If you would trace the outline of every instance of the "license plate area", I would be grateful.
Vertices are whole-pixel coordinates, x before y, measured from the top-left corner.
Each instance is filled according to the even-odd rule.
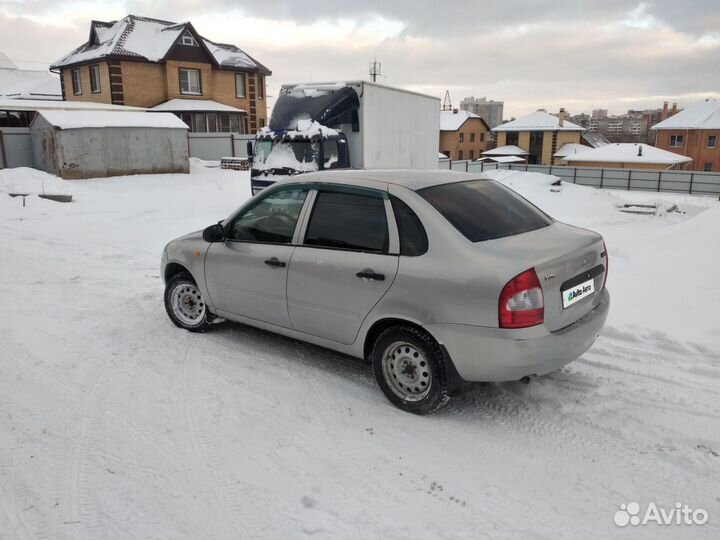
[[[595,291],[594,278],[592,278],[567,289],[561,290],[563,310],[593,295]]]

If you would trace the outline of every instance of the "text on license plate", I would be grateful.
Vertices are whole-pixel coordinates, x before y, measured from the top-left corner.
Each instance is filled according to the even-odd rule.
[[[592,295],[595,291],[594,284],[594,278],[587,281],[582,283],[581,283],[562,292],[563,308],[566,308],[583,299]]]

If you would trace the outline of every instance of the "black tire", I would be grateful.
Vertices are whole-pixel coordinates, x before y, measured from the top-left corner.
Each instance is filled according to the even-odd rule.
[[[438,410],[446,404],[450,398],[448,391],[448,373],[442,349],[432,336],[420,329],[410,325],[398,325],[389,328],[382,332],[376,339],[371,352],[371,358],[376,379],[385,396],[396,406],[404,411],[420,415],[430,414]],[[403,399],[392,386],[403,386],[396,381],[390,382],[386,373],[388,369],[384,365],[384,357],[389,350],[397,344],[404,342],[416,349],[423,359],[423,369],[429,369],[430,380],[429,387],[424,395],[410,399]],[[389,365],[394,366],[393,361],[388,354]]]
[[[196,283],[190,274],[186,272],[182,272],[172,277],[166,284],[164,295],[164,302],[166,311],[170,319],[177,327],[185,329],[192,332],[205,332],[210,326],[209,320],[211,316],[199,290]],[[175,312],[175,308],[173,305],[173,293],[177,287],[183,287],[187,289],[184,294],[200,304],[203,307],[202,312],[197,314],[197,320],[190,320],[185,316],[185,320]]]

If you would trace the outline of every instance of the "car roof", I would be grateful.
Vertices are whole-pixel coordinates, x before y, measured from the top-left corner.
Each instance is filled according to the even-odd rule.
[[[307,173],[279,181],[279,183],[309,183],[314,182],[346,184],[379,189],[386,189],[388,184],[392,184],[402,186],[414,191],[441,184],[452,183],[474,180],[490,179],[481,173],[469,173],[445,170],[405,170],[391,169],[383,170],[345,169],[343,170],[329,170],[318,172]]]

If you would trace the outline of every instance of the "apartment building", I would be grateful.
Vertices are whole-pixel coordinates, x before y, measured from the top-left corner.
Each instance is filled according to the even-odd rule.
[[[486,97],[478,98],[471,96],[463,99],[460,103],[460,109],[467,111],[482,117],[491,129],[501,124],[503,119],[504,106],[504,102],[500,101],[488,100]]]

